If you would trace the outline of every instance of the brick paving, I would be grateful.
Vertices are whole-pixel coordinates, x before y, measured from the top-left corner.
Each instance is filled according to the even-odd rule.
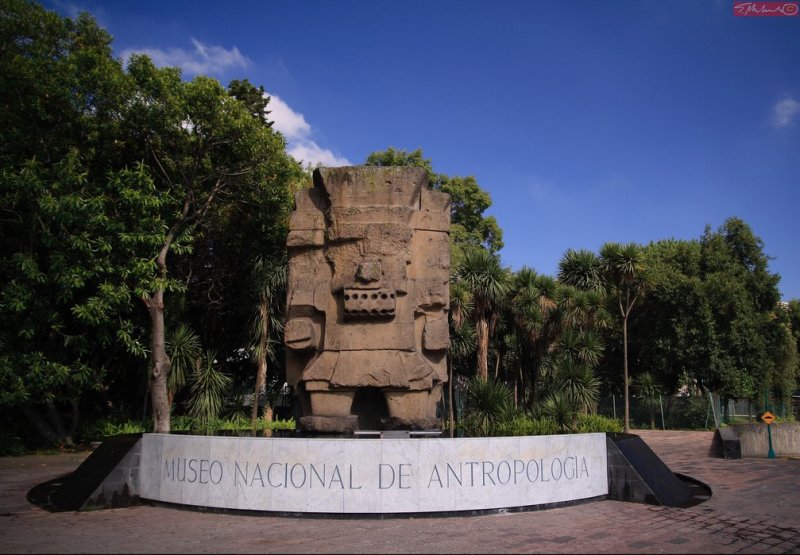
[[[605,500],[540,511],[469,516],[371,519],[331,519],[205,512],[150,505],[100,511],[51,513],[27,502],[26,494],[33,486],[68,473],[80,464],[86,454],[72,454],[0,458],[0,553],[488,553],[800,553],[800,458],[726,460],[709,456],[713,432],[655,431],[636,431],[673,471],[690,476],[710,486],[714,495],[707,502],[688,508],[674,508]]]

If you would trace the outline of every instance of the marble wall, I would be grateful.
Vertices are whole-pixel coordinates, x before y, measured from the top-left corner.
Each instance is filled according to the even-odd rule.
[[[143,436],[140,475],[140,497],[146,499],[198,506],[284,512],[337,513],[407,513],[478,510],[532,506],[608,495],[607,461],[605,433],[530,437],[435,439],[352,439],[254,438],[149,434]]]

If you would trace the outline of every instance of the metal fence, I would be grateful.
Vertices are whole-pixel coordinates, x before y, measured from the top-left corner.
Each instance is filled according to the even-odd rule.
[[[635,396],[630,397],[630,425],[635,428],[680,429],[713,429],[723,424],[731,424],[754,421],[768,408],[777,417],[785,419],[796,419],[800,413],[800,398],[795,398],[794,402],[790,405],[772,401],[757,403],[747,400],[723,400],[717,394],[709,393],[705,396],[661,396],[657,403],[650,404]],[[599,399],[598,414],[619,419],[624,418],[624,398],[620,396],[610,396]]]

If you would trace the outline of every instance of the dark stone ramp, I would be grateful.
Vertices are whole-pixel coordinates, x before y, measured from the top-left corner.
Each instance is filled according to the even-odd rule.
[[[727,459],[742,459],[741,443],[739,438],[736,433],[735,429],[731,427],[716,428],[709,455],[712,456],[721,457]]]
[[[691,505],[693,495],[686,483],[673,473],[639,436],[631,434],[616,434],[608,433],[607,437],[609,488],[609,499],[675,507],[685,507]]]
[[[139,482],[131,477],[129,468],[118,468],[129,453],[135,448],[142,437],[141,433],[115,436],[106,438],[72,474],[64,478],[60,486],[51,496],[52,503],[62,510],[78,510],[90,507],[130,506],[137,492],[132,492],[129,484]]]

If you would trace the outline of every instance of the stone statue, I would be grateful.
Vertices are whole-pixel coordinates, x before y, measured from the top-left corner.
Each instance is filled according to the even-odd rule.
[[[298,422],[299,429],[322,432],[345,432],[361,429],[437,429],[436,407],[447,379],[446,351],[448,347],[450,195],[427,189],[426,171],[416,167],[359,167],[319,168],[313,173],[314,187],[297,192],[287,242],[289,259],[287,319],[284,338],[287,349],[286,374],[304,415]]]

